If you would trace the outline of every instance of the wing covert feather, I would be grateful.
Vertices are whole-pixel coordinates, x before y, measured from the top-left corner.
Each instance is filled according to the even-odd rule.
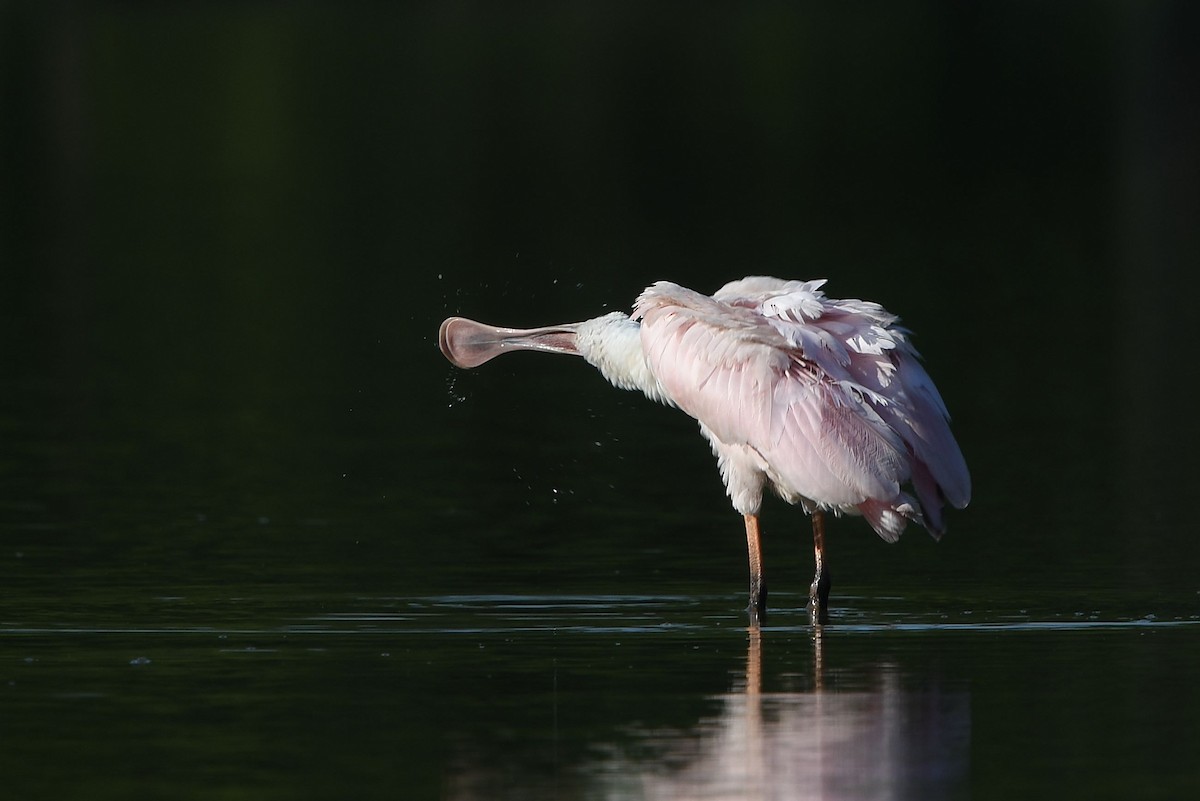
[[[669,299],[649,290],[640,298],[635,316],[641,318],[643,345],[653,371],[679,407],[704,424],[722,443],[749,446],[761,454],[781,489],[827,505],[853,505],[871,498],[894,498],[908,475],[901,441],[873,411],[863,414],[863,400],[827,381],[809,367],[802,351],[754,313],[671,285]]]

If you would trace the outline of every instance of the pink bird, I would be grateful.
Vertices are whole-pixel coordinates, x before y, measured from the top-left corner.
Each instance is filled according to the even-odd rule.
[[[811,514],[816,568],[808,607],[814,623],[827,620],[830,579],[824,548],[824,513],[861,515],[886,542],[896,541],[910,520],[923,525],[936,540],[944,533],[943,505],[965,508],[972,492],[967,466],[948,425],[948,410],[896,317],[874,302],[828,299],[821,290],[825,280],[787,281],[769,277],[749,277],[727,284],[710,297],[666,281],[655,283],[638,296],[632,316],[617,312],[582,322],[525,330],[493,327],[459,317],[444,320],[439,335],[441,351],[456,367],[473,368],[508,350],[534,350],[581,355],[619,389],[639,390],[652,399],[679,408],[697,420],[714,453],[733,508],[743,515],[749,555],[749,612],[754,625],[765,615],[767,595],[758,515],[765,487]]]

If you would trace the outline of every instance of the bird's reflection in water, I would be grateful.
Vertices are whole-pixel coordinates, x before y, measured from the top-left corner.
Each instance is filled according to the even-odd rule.
[[[935,676],[908,676],[889,662],[828,671],[822,627],[814,628],[812,673],[802,679],[803,691],[764,691],[764,651],[769,651],[769,637],[756,628],[749,629],[744,673],[737,675],[731,691],[714,698],[717,712],[684,729],[631,726],[615,741],[593,744],[583,764],[557,765],[547,777],[544,763],[488,770],[474,760],[459,761],[445,796],[458,799],[520,797],[525,799],[575,797],[603,799],[918,799],[961,798],[967,795],[971,708],[966,691],[945,691]],[[775,684],[779,677],[772,675],[766,684]]]
[[[644,732],[646,738],[658,740],[660,758],[650,762],[615,752],[592,773],[601,786],[599,797],[742,799],[934,799],[967,795],[970,724],[969,696],[964,692],[945,692],[936,686],[906,691],[898,670],[881,664],[855,676],[856,690],[840,691],[824,676],[822,632],[814,633],[814,667],[810,692],[764,692],[762,686],[764,641],[760,631],[750,629],[744,682],[722,697],[722,709],[716,717],[699,721],[693,733]]]

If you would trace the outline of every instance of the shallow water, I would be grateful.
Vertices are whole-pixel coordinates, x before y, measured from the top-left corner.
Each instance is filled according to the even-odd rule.
[[[190,605],[187,598],[153,599],[160,622],[151,625],[100,627],[44,620],[39,625],[3,623],[5,720],[4,768],[14,792],[51,796],[117,797],[131,792],[196,797],[219,795],[489,798],[982,798],[1025,794],[1082,797],[1183,797],[1200,777],[1191,755],[1195,692],[1188,677],[1200,651],[1200,619],[1027,618],[931,615],[906,599],[843,598],[829,625],[816,632],[808,625],[802,596],[784,597],[762,632],[747,631],[735,596],[456,596],[292,598],[273,620],[224,621],[214,608],[203,625],[171,614]],[[264,599],[227,598],[227,605],[267,609]]]

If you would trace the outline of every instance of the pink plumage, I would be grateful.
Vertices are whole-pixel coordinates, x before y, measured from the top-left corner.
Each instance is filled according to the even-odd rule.
[[[673,402],[702,424],[719,459],[736,460],[758,476],[743,476],[729,487],[734,507],[744,514],[758,511],[763,484],[770,484],[783,498],[807,507],[862,514],[883,539],[894,542],[910,519],[921,523],[937,538],[944,532],[943,500],[961,508],[969,501],[970,483],[966,465],[950,430],[945,405],[896,319],[877,304],[855,300],[830,300],[819,290],[825,281],[794,282],[757,276],[728,284],[710,297],[667,282],[656,283],[639,296],[632,319],[640,320],[642,345],[651,368]],[[917,501],[900,488],[912,480]]]

